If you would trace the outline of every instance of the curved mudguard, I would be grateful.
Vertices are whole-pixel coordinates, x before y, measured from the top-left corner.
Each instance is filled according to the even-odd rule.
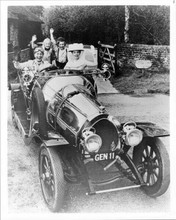
[[[65,146],[69,146],[69,144],[65,138],[61,135],[58,133],[56,134],[52,132],[50,132],[48,133],[49,139],[47,140],[42,140],[42,141],[48,148],[57,146],[58,147]]]
[[[144,132],[144,136],[155,137],[162,137],[171,135],[169,133],[169,132],[164,129],[160,127],[155,124],[148,122],[137,122],[136,125],[137,123],[137,128],[143,131]]]

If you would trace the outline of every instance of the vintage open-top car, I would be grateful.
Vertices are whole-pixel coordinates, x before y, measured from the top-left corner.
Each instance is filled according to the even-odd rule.
[[[160,196],[169,188],[170,176],[169,157],[165,147],[158,137],[169,136],[168,132],[152,123],[149,123],[129,121],[125,123],[120,123],[117,117],[109,115],[105,108],[97,100],[97,88],[93,76],[100,76],[106,78],[110,76],[108,72],[97,69],[95,69],[80,71],[70,70],[68,71],[55,69],[53,70],[45,69],[41,73],[37,74],[27,69],[18,72],[19,83],[11,84],[11,97],[12,119],[15,127],[18,127],[26,144],[30,144],[31,140],[34,138],[41,143],[39,157],[39,176],[44,199],[48,207],[51,211],[56,212],[61,209],[64,199],[65,188],[67,183],[76,183],[80,182],[86,186],[88,195],[131,188],[141,187],[147,195],[154,197]],[[125,178],[129,180],[130,185],[119,187],[116,183],[119,178]],[[113,182],[115,186],[110,186]]]

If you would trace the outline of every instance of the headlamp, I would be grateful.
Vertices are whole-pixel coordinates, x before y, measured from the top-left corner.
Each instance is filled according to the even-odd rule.
[[[102,140],[100,136],[96,134],[92,131],[88,129],[87,130],[83,130],[82,135],[84,139],[84,144],[83,146],[86,151],[90,153],[98,152],[102,145]]]
[[[126,144],[132,146],[132,147],[137,145],[142,141],[143,135],[142,136],[142,131],[141,131],[138,129],[132,129],[134,130],[129,130],[131,131],[127,132],[125,139]]]
[[[23,72],[22,78],[23,78],[24,85],[28,86],[28,84],[29,86],[32,81],[34,77],[34,73],[27,68],[23,68],[25,69],[21,72]]]
[[[142,140],[143,136],[143,135],[142,131],[136,128],[137,126],[135,122],[133,121],[129,121],[123,125],[123,130],[126,134],[125,137],[125,141],[127,145],[134,146],[138,145]]]

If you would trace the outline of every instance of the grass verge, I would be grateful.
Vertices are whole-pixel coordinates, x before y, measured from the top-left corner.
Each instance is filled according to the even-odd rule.
[[[156,93],[165,94],[169,95],[170,94],[170,90],[169,85],[170,87],[169,78],[169,73],[167,72],[163,72],[161,73],[157,72],[153,72],[145,70],[146,71],[130,69],[125,69],[121,74],[116,77],[112,77],[111,82],[113,85],[120,93],[125,94],[144,95]]]

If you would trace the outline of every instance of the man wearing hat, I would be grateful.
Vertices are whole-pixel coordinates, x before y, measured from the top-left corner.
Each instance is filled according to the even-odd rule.
[[[56,39],[55,41],[53,34],[54,30],[52,27],[50,30],[50,37],[53,44],[53,45],[55,52],[56,60],[56,64],[59,69],[63,69],[65,66],[68,60],[67,55],[66,43],[64,38],[63,37],[59,37],[56,42]]]
[[[42,48],[40,47],[36,47],[34,50],[34,55],[35,59],[33,60],[27,60],[29,61],[22,63],[17,62],[19,61],[13,61],[14,65],[15,68],[18,69],[25,69],[23,68],[27,67],[31,70],[36,71],[34,72],[39,72],[43,69],[51,66],[51,65],[48,61],[44,61],[42,60],[44,55],[44,52]]]

